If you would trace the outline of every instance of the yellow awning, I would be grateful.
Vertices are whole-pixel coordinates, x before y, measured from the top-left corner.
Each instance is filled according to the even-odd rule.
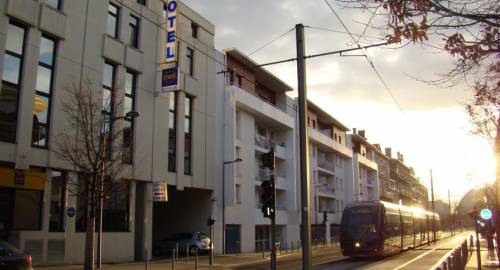
[[[15,170],[11,168],[0,168],[0,187],[4,187],[20,189],[40,190],[44,190],[45,188],[46,177],[46,173],[37,172],[31,171],[27,171]]]

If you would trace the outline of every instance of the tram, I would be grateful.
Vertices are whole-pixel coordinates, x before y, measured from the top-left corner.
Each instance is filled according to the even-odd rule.
[[[433,240],[433,228],[435,228],[437,240],[441,237],[439,215],[419,208],[409,207],[382,201],[368,201],[364,202],[355,202],[347,205],[343,211],[340,232],[340,245],[343,256],[362,257],[380,257],[389,256],[427,243]]]

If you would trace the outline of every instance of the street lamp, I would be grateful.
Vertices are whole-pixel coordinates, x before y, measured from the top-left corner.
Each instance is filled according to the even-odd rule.
[[[102,229],[103,221],[103,203],[104,183],[106,172],[105,174],[106,166],[106,138],[104,138],[102,143],[103,145],[103,155],[101,179],[101,182],[99,186],[99,190],[100,194],[99,199],[99,215],[98,230],[97,257],[96,259],[97,267],[99,270],[102,266],[102,233],[103,227]],[[141,115],[136,111],[129,111],[123,116],[115,117],[108,120],[110,122],[112,122],[123,119],[128,120],[133,120]],[[101,129],[101,136],[103,135]]]
[[[225,228],[225,211],[226,207],[225,200],[225,166],[231,164],[235,163],[242,162],[242,160],[241,158],[237,158],[237,159],[230,161],[224,161],[223,163],[222,182],[222,205],[223,209],[222,218],[222,227],[223,231],[222,235],[223,237],[222,242],[222,246],[223,254],[225,254],[226,253],[225,248],[225,233],[226,235]]]

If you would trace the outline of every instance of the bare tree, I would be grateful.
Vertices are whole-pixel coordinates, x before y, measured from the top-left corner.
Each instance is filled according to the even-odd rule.
[[[79,175],[78,186],[69,186],[70,193],[85,199],[86,234],[84,270],[94,269],[94,246],[96,219],[101,200],[108,198],[112,194],[118,194],[128,187],[127,175],[123,165],[124,157],[128,158],[124,151],[131,146],[131,137],[130,127],[121,128],[119,120],[126,118],[118,114],[123,102],[115,98],[113,88],[110,95],[102,95],[100,90],[94,91],[91,80],[87,80],[81,84],[74,83],[65,89],[69,97],[62,104],[62,111],[66,117],[66,129],[55,138],[55,153],[60,159],[68,162]]]
[[[453,86],[463,83],[469,85],[474,94],[473,100],[465,106],[471,119],[474,133],[487,137],[491,143],[496,159],[496,174],[495,195],[500,194],[500,69],[500,2],[496,0],[335,0],[341,7],[359,9],[371,15],[370,19],[365,26],[384,35],[389,43],[417,44],[445,51],[452,57],[454,64],[452,68],[441,73],[437,79],[428,79],[423,81],[431,84],[443,86]],[[497,236],[497,246],[500,246],[500,218],[495,218],[495,225]],[[495,196],[494,208],[499,215],[500,196]]]

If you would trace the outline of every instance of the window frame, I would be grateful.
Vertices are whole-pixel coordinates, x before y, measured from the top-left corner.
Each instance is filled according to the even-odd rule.
[[[47,149],[49,146],[50,131],[51,121],[50,122],[51,116],[51,106],[54,87],[54,83],[56,64],[56,56],[57,52],[58,40],[47,35],[43,33],[40,40],[41,45],[42,39],[46,39],[53,42],[52,60],[51,58],[52,66],[40,61],[40,57],[39,55],[38,67],[42,67],[50,70],[51,74],[50,73],[49,93],[46,93],[40,90],[36,89],[36,83],[35,86],[35,96],[41,96],[47,98],[48,100],[47,119],[45,124],[39,124],[39,126],[45,127],[46,131],[45,145],[35,144],[34,139],[34,121],[33,124],[31,146],[34,147]],[[39,74],[37,69],[37,71],[37,81]]]
[[[15,123],[13,132],[12,140],[4,139],[0,136],[0,141],[13,143],[17,143],[17,139],[18,131],[17,133],[19,118],[20,95],[23,87],[22,81],[24,66],[24,58],[26,51],[28,32],[29,28],[24,25],[17,22],[17,21],[10,19],[7,25],[7,29],[11,25],[23,29],[23,42],[21,50],[22,55],[9,50],[5,46],[4,55],[4,59],[2,75],[0,88],[4,88],[4,84],[9,87],[15,88],[17,90],[15,112]],[[17,85],[11,82],[3,80],[3,76],[5,71],[5,55],[9,55],[12,57],[19,59],[19,64]],[[6,43],[8,39],[8,32],[6,35]],[[0,130],[0,134],[2,133]]]
[[[192,124],[193,119],[193,115],[192,113],[193,111],[194,97],[187,95],[186,95],[184,99],[184,103],[185,105],[187,101],[189,105],[189,110],[186,114],[186,108],[184,108],[184,164],[184,174],[187,175],[192,175],[192,140],[193,136],[192,133],[193,122]],[[186,143],[189,139],[189,151],[186,151]],[[190,124],[187,126],[188,132],[186,132],[186,121]]]
[[[186,57],[188,61],[187,60],[188,68],[188,76],[189,74],[192,78],[194,75],[194,49],[188,46],[187,48],[186,46]]]
[[[129,164],[134,164],[134,144],[135,118],[129,119],[125,118],[124,120],[130,125],[130,133],[129,152],[130,158],[125,160],[125,128],[123,131],[123,136],[122,134],[123,140],[122,159],[124,163]],[[131,86],[131,93],[127,93],[127,89],[125,89],[124,94],[124,99],[131,98],[131,111],[135,111],[135,101],[137,89],[138,74],[130,70],[126,70],[126,77],[129,73],[132,77]],[[124,111],[124,115],[129,112]]]
[[[115,84],[117,68],[117,65],[109,61],[105,60],[103,67],[103,79],[101,93],[101,98],[103,99],[105,90],[110,92],[110,100],[108,105],[110,110],[108,112],[105,107],[101,107],[101,115],[102,121],[107,121],[104,119],[113,117],[114,113],[115,97]],[[113,127],[113,121],[109,121],[108,123],[101,123],[101,133],[102,135],[106,136],[105,140],[107,145],[111,145],[112,141]],[[111,86],[105,85],[104,80],[104,70],[106,65],[112,66],[111,81]],[[112,153],[112,147],[106,147],[106,158],[110,158]],[[107,129],[108,134],[102,134],[104,133],[102,129],[106,127],[109,124],[108,131]]]
[[[196,23],[192,22],[191,23],[191,34],[192,38],[197,39],[198,39],[198,33],[199,27]]]
[[[52,211],[52,197],[54,185],[54,178],[58,176],[54,176],[54,172],[58,172],[62,174],[60,175],[61,181],[60,185],[61,189],[60,199],[61,207],[60,212],[58,216],[60,224],[58,224],[58,228],[57,229],[53,229],[52,230],[50,218],[49,221],[49,232],[65,232],[65,216],[66,210],[65,212],[66,207],[65,206],[67,199],[66,197],[67,193],[67,174],[65,171],[59,170],[52,170],[51,177],[51,182],[50,203],[49,212],[51,215]]]
[[[168,158],[168,172],[177,172],[176,156],[177,158],[177,127],[178,99],[178,95],[176,91],[170,92],[169,103],[169,116],[168,118],[170,122],[170,114],[172,114],[173,123],[169,123],[169,129]],[[173,99],[173,108],[172,106],[172,97]],[[172,128],[170,128],[170,124],[172,124]],[[172,150],[172,153],[169,152]]]
[[[130,14],[129,23],[129,29],[130,39],[129,43],[130,47],[137,49],[139,49],[140,45],[140,29],[141,21],[139,17],[132,14]],[[135,26],[132,22],[132,20],[135,20]]]
[[[63,0],[55,0],[57,1],[57,5],[56,7],[51,5],[52,4],[48,4],[46,1],[45,4],[55,8],[58,10],[62,10],[63,2]]]
[[[120,15],[121,11],[119,6],[115,4],[110,1],[108,5],[107,17],[105,18],[109,18],[109,16],[113,17],[115,21],[115,24],[114,31],[113,35],[107,32],[107,30],[108,24],[106,27],[106,34],[112,37],[112,38],[119,39],[119,33]],[[112,13],[110,10],[110,6],[113,6],[116,10],[116,14]],[[108,23],[108,21],[105,22]]]
[[[147,2],[147,0],[137,0],[136,2],[141,5],[146,6]]]

